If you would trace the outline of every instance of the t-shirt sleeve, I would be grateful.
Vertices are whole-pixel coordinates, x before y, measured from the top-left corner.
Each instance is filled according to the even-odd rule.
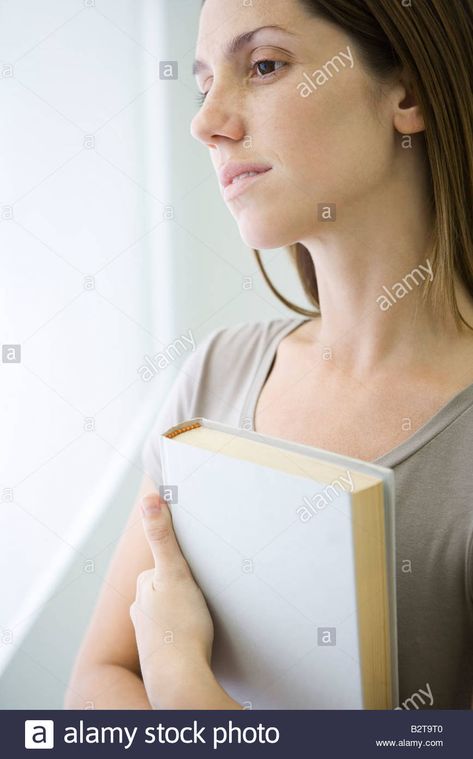
[[[144,473],[150,476],[157,489],[164,484],[159,449],[159,436],[169,428],[189,418],[200,414],[194,413],[195,401],[199,394],[199,386],[202,381],[208,354],[221,328],[211,332],[203,339],[192,353],[187,356],[180,368],[178,375],[167,392],[161,407],[142,447],[141,458]]]

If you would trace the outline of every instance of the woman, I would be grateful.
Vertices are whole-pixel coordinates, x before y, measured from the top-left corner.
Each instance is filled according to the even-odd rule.
[[[136,506],[117,550],[74,671],[66,704],[74,709],[90,700],[96,708],[242,708],[219,686],[211,670],[212,620],[173,534],[169,509],[154,492],[162,482],[157,444],[159,432],[189,416],[203,416],[392,467],[395,472],[400,706],[418,708],[415,694],[431,694],[422,702],[426,708],[471,708],[473,683],[473,243],[472,193],[473,159],[472,53],[473,9],[471,0],[276,0],[247,5],[238,0],[206,0],[201,12],[195,72],[203,103],[192,123],[192,135],[208,148],[227,204],[247,245],[254,249],[266,280],[280,299],[304,317],[233,326],[212,332],[185,364],[145,446],[144,462],[147,473]],[[261,265],[258,249],[289,246],[314,312],[294,306],[275,290]],[[139,506],[145,493],[144,504],[156,510],[141,514]]]

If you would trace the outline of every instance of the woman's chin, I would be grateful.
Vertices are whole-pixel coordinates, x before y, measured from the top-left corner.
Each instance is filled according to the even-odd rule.
[[[285,231],[276,229],[274,223],[272,228],[265,228],[264,224],[259,224],[257,229],[252,225],[245,225],[240,218],[239,223],[239,232],[244,244],[250,248],[263,249],[275,249],[284,247],[291,244],[292,238]]]

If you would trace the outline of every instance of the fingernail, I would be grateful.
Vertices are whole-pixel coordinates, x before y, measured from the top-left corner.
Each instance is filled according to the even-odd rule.
[[[159,513],[161,509],[161,505],[159,497],[147,500],[142,500],[141,505],[141,509],[143,514],[150,515],[155,515]]]

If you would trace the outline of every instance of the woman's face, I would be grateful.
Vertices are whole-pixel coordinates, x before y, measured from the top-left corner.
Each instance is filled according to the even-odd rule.
[[[198,89],[208,94],[191,124],[191,134],[209,147],[212,161],[216,171],[229,161],[257,163],[273,167],[269,171],[242,185],[237,195],[225,199],[238,224],[241,236],[248,246],[262,249],[279,247],[319,237],[327,228],[327,210],[320,219],[320,205],[336,204],[337,220],[364,213],[392,175],[396,151],[391,99],[377,95],[375,82],[361,62],[352,40],[337,26],[309,15],[298,0],[262,0],[247,7],[239,0],[206,0],[201,13],[196,57],[206,65],[200,66],[196,78]],[[232,38],[258,28],[276,25],[285,30],[267,28],[260,31],[230,55],[225,52]],[[255,67],[257,60],[266,62]]]

